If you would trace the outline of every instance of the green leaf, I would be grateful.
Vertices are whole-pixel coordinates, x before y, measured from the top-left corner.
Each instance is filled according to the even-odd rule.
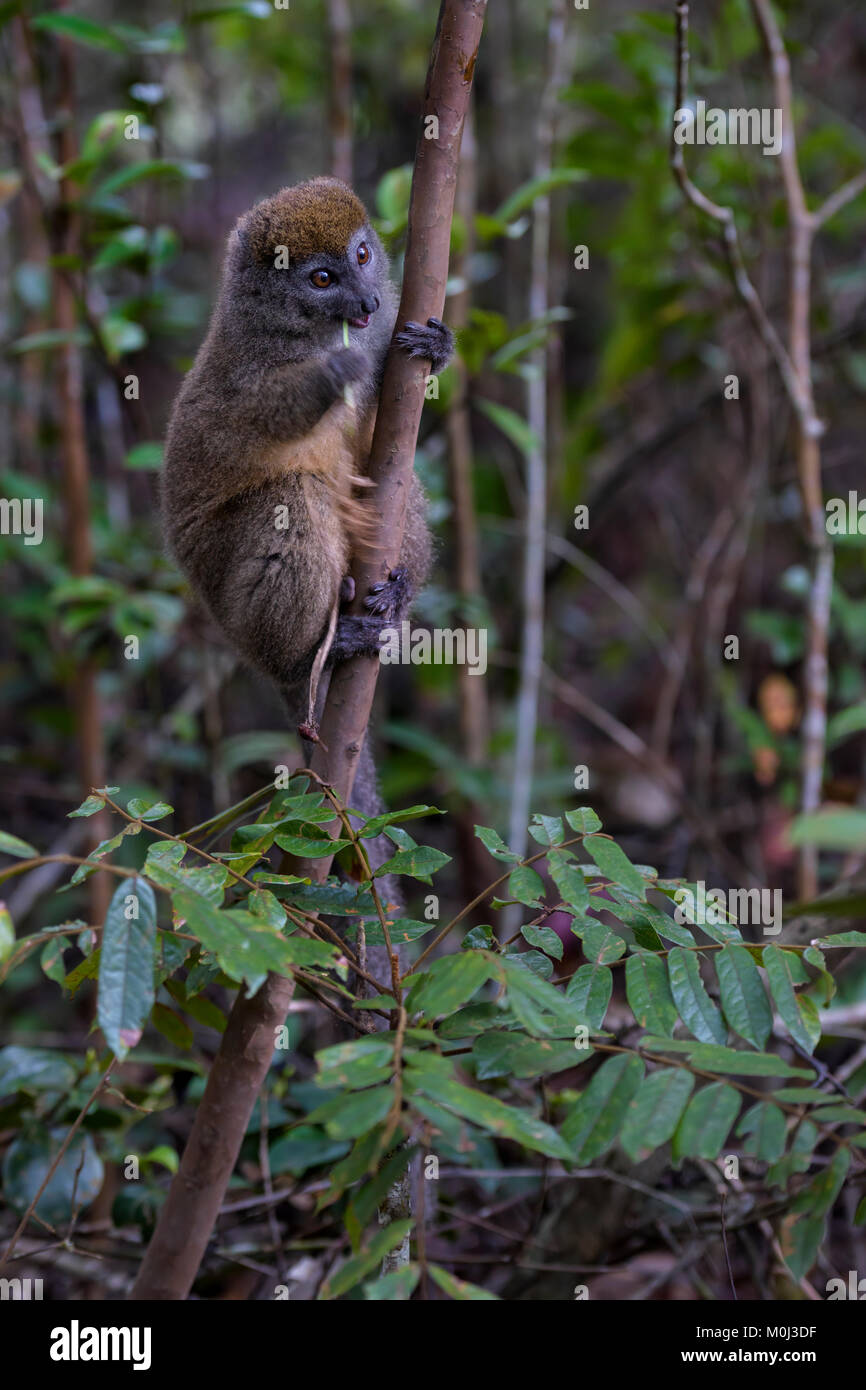
[[[584,847],[605,876],[633,892],[642,900],[646,898],[646,884],[643,878],[627,857],[618,844],[612,840],[596,835],[588,835],[583,842]]]
[[[334,854],[351,844],[350,839],[333,839],[324,830],[306,835],[285,832],[277,833],[274,837],[276,844],[284,851],[299,858],[321,858]],[[267,833],[264,838],[268,839]]]
[[[305,1125],[293,1129],[275,1142],[269,1152],[269,1165],[272,1174],[289,1173],[297,1177],[313,1167],[341,1158],[347,1153],[349,1146],[348,1141],[331,1139],[321,1128]]]
[[[364,1284],[362,1291],[365,1299],[372,1301],[407,1301],[411,1296],[420,1278],[420,1269],[417,1264],[411,1263],[394,1270],[376,1280]]]
[[[132,798],[127,805],[128,813],[134,817],[148,823],[156,821],[174,812],[174,808],[162,802],[151,803],[138,798]]]
[[[349,1043],[339,1044],[321,1050],[317,1055],[318,1073],[317,1082],[324,1089],[341,1088],[356,1089],[381,1082],[384,1078],[381,1074],[383,1070],[387,1073],[393,1064],[393,1035],[372,1035]]]
[[[127,452],[124,462],[126,468],[137,471],[157,471],[162,467],[163,459],[163,447],[159,442],[151,441],[145,441],[134,446]]]
[[[559,990],[525,966],[526,956],[504,958],[497,962],[505,977],[509,1007],[521,1025],[533,1036],[555,1035],[573,1037],[575,1024],[584,1022],[572,1002]]]
[[[733,1030],[760,1051],[765,1047],[772,1030],[772,1014],[759,970],[751,954],[744,946],[730,943],[725,945],[717,957],[716,965],[722,1005],[727,1020]]]
[[[671,1138],[679,1122],[694,1087],[694,1078],[687,1070],[666,1068],[655,1072],[642,1084],[631,1106],[620,1136],[619,1143],[634,1163],[646,1157],[656,1148]]]
[[[736,1134],[749,1136],[744,1147],[744,1152],[759,1159],[772,1163],[779,1159],[784,1152],[786,1134],[785,1113],[774,1103],[761,1102],[751,1107],[743,1116],[737,1128]]]
[[[495,830],[486,826],[475,825],[474,832],[491,855],[498,860],[506,862],[517,862],[520,856],[508,848],[506,844]]]
[[[866,947],[866,933],[854,930],[821,937],[821,948]]]
[[[117,36],[109,29],[81,16],[62,13],[45,13],[35,17],[30,21],[33,28],[50,32],[70,38],[86,46],[121,53],[125,52],[125,46]]]
[[[813,1178],[805,1189],[800,1192],[795,1200],[793,1209],[811,1216],[822,1218],[829,1214],[841,1190],[850,1167],[852,1157],[850,1149],[839,1146],[830,1163]]]
[[[61,1053],[47,1049],[11,1045],[0,1050],[0,1096],[9,1095],[19,1090],[36,1092],[45,1091],[56,1091],[62,1094],[70,1091],[76,1080],[76,1068]]]
[[[137,878],[123,880],[113,894],[107,914],[102,938],[98,981],[98,1023],[111,1050],[121,1059],[138,1043],[154,1002],[153,976],[156,941],[156,900],[152,889],[145,879]]]
[[[524,457],[537,452],[540,446],[538,438],[525,419],[510,408],[493,401],[475,396],[474,403],[481,412],[488,417]]]
[[[99,1193],[104,1183],[104,1168],[90,1134],[79,1132],[69,1145],[35,1207],[35,1213],[43,1221],[55,1227],[68,1222],[76,1209],[89,1207]],[[3,1188],[5,1200],[18,1212],[25,1211],[40,1189],[59,1150],[68,1133],[68,1126],[61,1125],[50,1129],[20,1133],[8,1147],[3,1164]]]
[[[483,1003],[468,1006],[442,1021],[437,1027],[438,1038],[449,1040],[456,1040],[474,1036],[490,1029],[500,1027],[509,1022],[510,1014],[497,1003]]]
[[[208,172],[206,166],[190,162],[166,159],[155,159],[144,161],[128,166],[105,179],[95,191],[95,198],[102,199],[142,181],[158,177],[187,180],[205,177]]]
[[[229,870],[223,865],[207,864],[187,869],[181,862],[186,852],[186,846],[173,841],[160,841],[150,847],[145,861],[144,872],[157,886],[171,890],[180,889],[196,893],[217,907],[222,903]]]
[[[322,1299],[337,1298],[359,1283],[390,1251],[400,1245],[415,1223],[410,1219],[391,1222],[383,1227],[371,1238],[367,1247],[359,1254],[347,1260],[322,1287],[321,1294]]]
[[[579,1015],[584,1018],[591,1028],[601,1029],[612,993],[613,984],[612,973],[609,967],[596,962],[580,966],[569,982],[566,993],[567,999],[573,1003]]]
[[[569,1146],[569,1156],[580,1166],[586,1166],[608,1149],[616,1137],[644,1077],[644,1063],[638,1058],[619,1055],[607,1059],[598,1070],[562,1124],[562,1137]]]
[[[406,944],[416,940],[427,934],[432,930],[440,928],[442,924],[438,921],[423,921],[399,918],[389,923],[389,935],[393,945]],[[385,937],[380,923],[375,920],[367,920],[364,925],[367,946],[385,944]],[[346,932],[350,939],[354,939],[357,933],[357,924],[351,923]]]
[[[602,823],[595,811],[587,807],[583,807],[565,812],[565,819],[568,825],[579,834],[592,834],[602,829]]]
[[[587,919],[586,925],[581,927],[575,922],[571,928],[582,940],[585,953],[590,960],[603,965],[607,965],[618,959],[626,952],[626,942],[606,924]]]
[[[565,834],[561,816],[548,816],[538,813],[534,813],[528,828],[531,836],[537,843],[547,846],[554,846],[562,843],[565,838]]]
[[[577,913],[586,913],[590,907],[590,896],[585,877],[579,868],[569,861],[566,853],[554,850],[547,855],[547,861],[553,881],[562,900],[574,908]]]
[[[676,1162],[686,1157],[714,1160],[718,1155],[740,1108],[740,1096],[734,1088],[723,1083],[713,1083],[701,1089],[692,1099],[673,1136],[672,1154]]]
[[[101,842],[90,852],[85,863],[78,866],[72,876],[67,887],[72,887],[85,880],[98,869],[100,860],[118,848],[131,827],[129,825],[113,836]]]
[[[799,816],[794,820],[789,832],[790,841],[794,846],[810,845],[820,848],[843,850],[856,850],[866,848],[866,811],[856,808],[842,810],[821,810]]]
[[[188,1013],[195,1021],[205,1027],[211,1028],[221,1034],[225,1031],[227,1023],[226,1015],[214,1002],[207,998],[187,995],[183,985],[178,980],[166,979],[165,984],[166,990],[184,1012]],[[153,1018],[156,1024],[155,1014]]]
[[[4,973],[0,976],[0,980],[4,979],[7,971],[11,970],[11,963],[10,958],[15,950],[16,945],[15,928],[10,914],[4,903],[0,903],[0,961],[3,965]]]
[[[524,1033],[492,1030],[481,1033],[475,1039],[472,1050],[476,1076],[479,1081],[510,1075],[523,1079],[543,1075],[550,1075],[573,1067],[591,1056],[591,1049],[576,1050],[573,1043],[531,1038]]]
[[[17,858],[29,858],[38,857],[39,852],[27,842],[5,831],[0,831],[0,852]]]
[[[626,993],[628,1001],[637,1022],[652,1033],[659,1034],[672,1033],[678,1020],[677,1011],[672,998],[663,962],[656,956],[644,953],[630,955],[626,963]]]
[[[118,313],[108,313],[99,321],[99,333],[110,361],[115,362],[122,356],[128,353],[137,351],[143,347],[148,339],[142,326]]]
[[[519,866],[510,874],[507,891],[509,896],[526,905],[535,906],[544,898],[544,884],[539,874],[529,866]]]
[[[825,1234],[826,1218],[802,1216],[792,1212],[783,1218],[780,1239],[780,1247],[784,1258],[794,1278],[798,1280],[805,1277],[815,1262]]]
[[[781,1018],[794,1040],[808,1053],[812,1053],[821,1035],[821,1028],[815,1007],[810,999],[797,996],[794,991],[795,963],[798,968],[801,964],[794,955],[775,946],[766,946],[763,952],[763,960],[773,998]]]
[[[335,1139],[350,1139],[365,1135],[388,1114],[395,1095],[391,1085],[382,1085],[372,1089],[346,1093],[323,1103],[305,1117],[305,1122],[311,1125],[322,1124],[329,1136]]]
[[[401,849],[374,872],[374,877],[379,878],[387,874],[398,874],[412,877],[425,882],[430,882],[430,876],[450,861],[450,856],[431,847],[417,846],[410,849]]]
[[[703,1042],[725,1044],[727,1031],[720,1013],[709,997],[700,975],[699,965],[695,952],[673,946],[668,955],[668,971],[672,996],[683,1022],[696,1038]]]
[[[452,1013],[471,998],[486,981],[497,974],[497,965],[485,955],[477,951],[470,951],[438,958],[420,977],[409,976],[414,981],[407,1005],[412,1011],[419,1010],[431,1017]]]
[[[64,954],[69,944],[63,936],[55,936],[47,941],[40,954],[40,966],[47,977],[62,986],[67,972],[64,962]],[[0,939],[0,959],[3,955],[2,939]],[[0,911],[0,925],[4,914]]]
[[[806,1086],[781,1087],[772,1092],[773,1099],[780,1102],[801,1105],[824,1105],[833,1103],[837,1099],[834,1095]]]
[[[428,1270],[437,1285],[452,1299],[462,1301],[500,1301],[499,1296],[476,1285],[460,1279],[449,1273],[440,1266],[434,1263],[428,1263]]]
[[[400,811],[383,813],[372,817],[367,821],[360,833],[360,839],[372,838],[378,835],[386,826],[409,819],[413,819],[433,814],[443,815],[445,813],[434,807],[423,804],[418,804]]]
[[[221,967],[231,979],[246,981],[251,989],[256,989],[270,971],[285,975],[292,974],[292,965],[325,963],[336,956],[335,948],[320,942],[294,937],[288,939],[264,920],[253,913],[242,910],[218,910],[203,898],[189,891],[177,891],[172,895],[175,911],[187,927],[216,958]]]
[[[67,813],[68,818],[85,817],[91,816],[104,808],[106,803],[102,797],[94,795],[89,795],[81,805],[75,810]]]
[[[34,351],[49,350],[72,344],[83,347],[89,345],[91,338],[89,330],[81,327],[71,331],[55,330],[46,330],[22,336],[10,345],[9,352],[16,355]]]
[[[537,199],[554,188],[584,180],[587,176],[587,170],[560,166],[528,180],[514,191],[493,215],[497,223],[506,224],[514,220],[519,213],[532,206]]]
[[[866,1125],[866,1113],[862,1110],[858,1109],[851,1105],[839,1104],[822,1108],[816,1119],[823,1124],[837,1123]]]
[[[189,1050],[193,1043],[193,1035],[191,1029],[177,1013],[164,1004],[158,1002],[153,1005],[151,1013],[151,1021],[159,1033],[163,1036],[174,1046],[184,1050]]]
[[[701,1070],[726,1072],[735,1075],[757,1075],[814,1078],[813,1073],[800,1068],[791,1066],[781,1058],[773,1054],[742,1051],[722,1046],[661,1037],[646,1037],[641,1040],[641,1045],[651,1051],[672,1051],[688,1053],[691,1062]]]
[[[551,928],[526,924],[521,929],[521,933],[527,942],[557,960],[561,960],[563,956],[563,944],[557,933]]]
[[[766,1176],[767,1185],[785,1189],[793,1173],[805,1172],[810,1166],[812,1152],[819,1138],[818,1130],[810,1120],[803,1120],[794,1130],[789,1152],[769,1169]]]
[[[451,1110],[501,1138],[511,1139],[530,1149],[546,1154],[551,1157],[565,1159],[570,1157],[570,1148],[551,1126],[522,1109],[511,1107],[491,1096],[463,1085],[453,1079],[413,1067],[407,1067],[404,1074],[409,1085]]]

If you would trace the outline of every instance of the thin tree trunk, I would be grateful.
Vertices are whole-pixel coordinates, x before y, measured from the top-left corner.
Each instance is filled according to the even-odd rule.
[[[353,125],[352,120],[351,15],[349,0],[327,0],[327,13],[331,47],[331,80],[329,110],[331,141],[331,166],[333,175],[351,185],[353,173]]]
[[[796,414],[796,457],[807,539],[812,552],[812,575],[806,617],[807,638],[803,677],[803,716],[801,730],[801,811],[815,811],[821,803],[827,725],[828,651],[834,556],[832,543],[827,532],[823,502],[820,436],[822,430],[815,413],[812,382],[811,345],[811,256],[816,220],[808,210],[797,158],[793,92],[788,58],[769,0],[752,0],[753,12],[764,43],[772,76],[775,108],[780,109],[784,136],[779,157],[789,220],[788,273],[788,349],[804,407]],[[813,898],[818,890],[818,850],[812,845],[801,848],[797,891],[801,899]]]
[[[522,591],[523,615],[520,681],[516,712],[515,746],[509,832],[509,846],[521,857],[526,851],[543,656],[545,547],[547,475],[547,354],[544,345],[532,354],[532,363],[536,370],[528,385],[528,421],[534,441],[526,456],[526,531]],[[548,77],[542,97],[537,126],[533,177],[544,177],[552,167],[557,99],[564,75],[566,14],[566,0],[551,0],[548,34]],[[551,200],[548,192],[536,198],[533,217],[529,317],[535,323],[548,313]],[[510,920],[504,923],[506,931],[512,929]]]
[[[454,363],[455,384],[446,419],[446,434],[454,509],[453,513],[456,583],[459,598],[458,621],[465,626],[473,625],[482,594],[480,547],[473,483],[473,450],[468,390],[468,374],[465,364],[459,356]],[[471,105],[464,125],[455,207],[465,230],[462,248],[454,260],[451,274],[461,285],[448,304],[448,321],[456,333],[466,326],[472,299],[471,268],[475,245],[475,219],[477,204],[477,160],[473,113]],[[462,750],[468,766],[478,769],[486,763],[490,720],[485,677],[473,674],[467,664],[457,667],[457,688]],[[487,857],[472,828],[483,817],[475,801],[462,806],[458,814],[459,848],[464,895],[468,901],[478,897],[487,880]]]
[[[60,410],[66,535],[70,570],[81,577],[92,572],[93,556],[90,522],[89,462],[83,402],[84,384],[82,350],[72,338],[80,324],[70,272],[62,271],[55,277],[54,294],[57,329],[70,337],[59,349],[58,391]],[[79,663],[72,686],[80,779],[84,793],[106,784],[102,712],[97,684],[97,666],[91,658]],[[74,49],[70,40],[58,39],[59,99],[58,103],[60,163],[64,165],[76,158]],[[65,179],[60,186],[58,249],[63,257],[78,258],[81,252],[80,221],[73,205],[77,190]],[[97,872],[89,881],[90,922],[98,924],[105,920],[110,896],[109,875]],[[110,834],[109,819],[102,811],[88,821],[89,850]]]
[[[252,1000],[239,992],[211,1071],[178,1172],[171,1186],[131,1296],[135,1299],[185,1299],[203,1255],[239,1151],[248,1120],[272,1057],[275,1029],[283,1022],[292,996],[293,980],[271,974]],[[486,0],[442,0],[427,82],[423,114],[439,117],[438,139],[419,138],[410,206],[408,239],[398,323],[441,314],[445,299],[451,222],[461,135],[486,8]],[[427,370],[423,365],[391,349],[386,365],[369,468],[379,508],[378,553],[387,571],[398,558]],[[368,720],[380,663],[358,657],[336,669],[331,680],[314,764],[344,801],[348,800]],[[356,564],[354,568],[359,603],[382,573],[382,564]],[[322,878],[329,872],[330,860],[315,861],[315,877]]]

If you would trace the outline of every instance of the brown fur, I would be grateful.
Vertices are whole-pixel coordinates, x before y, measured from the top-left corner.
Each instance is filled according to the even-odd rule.
[[[369,219],[361,201],[337,179],[321,177],[292,187],[284,188],[274,196],[255,205],[242,221],[253,258],[261,263],[273,262],[277,247],[286,246],[290,263],[302,261],[321,252],[337,256],[344,252],[352,234]]]
[[[383,365],[396,313],[396,291],[388,276],[388,261],[357,195],[338,180],[323,177],[284,190],[254,206],[230,235],[220,295],[207,337],[175,403],[169,427],[162,485],[163,515],[170,545],[191,583],[236,648],[285,690],[297,689],[301,709],[304,683],[326,629],[353,552],[370,534],[370,506],[358,484],[366,468]],[[415,483],[401,563],[410,570],[413,590],[423,583],[430,560],[423,494]],[[311,290],[305,260],[324,257],[339,278],[341,299]],[[343,315],[349,322],[368,303],[377,305],[366,328],[350,328],[348,351],[343,343]],[[295,264],[289,270],[274,267],[274,245],[288,245]],[[372,250],[371,264],[359,270],[355,249],[362,238]],[[344,399],[348,383],[353,405]],[[287,515],[287,528],[275,523]]]

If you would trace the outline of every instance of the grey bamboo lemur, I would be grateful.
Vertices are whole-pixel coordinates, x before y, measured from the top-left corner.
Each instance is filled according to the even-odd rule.
[[[162,485],[162,510],[170,547],[193,587],[238,652],[274,680],[283,691],[296,718],[303,718],[310,672],[339,600],[353,597],[347,575],[352,548],[363,535],[366,508],[356,493],[372,435],[384,361],[396,319],[397,293],[388,275],[388,260],[362,203],[348,186],[332,178],[316,178],[261,201],[242,217],[229,238],[220,293],[206,338],[181,389],[170,420]],[[378,653],[378,633],[403,618],[430,565],[430,546],[423,491],[414,480],[399,563],[365,599],[366,615],[339,614],[329,659]],[[448,364],[454,339],[443,323],[431,318],[426,326],[407,322],[395,339],[410,355],[430,359],[435,373]],[[359,767],[353,803],[363,810],[375,806],[369,755]]]

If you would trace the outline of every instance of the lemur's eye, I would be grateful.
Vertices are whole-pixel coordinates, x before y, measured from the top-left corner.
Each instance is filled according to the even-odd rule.
[[[362,242],[359,246],[357,252],[357,260],[360,265],[364,265],[370,261],[371,257],[371,253],[370,249],[366,243]]]
[[[333,276],[330,271],[323,269],[317,269],[311,273],[310,279],[312,284],[317,288],[327,288],[333,281]]]

